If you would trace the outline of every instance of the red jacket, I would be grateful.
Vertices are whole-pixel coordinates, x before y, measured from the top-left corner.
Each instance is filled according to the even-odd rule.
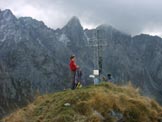
[[[71,60],[70,59],[70,64],[69,64],[71,72],[72,71],[76,71],[77,67],[77,64],[76,66],[75,61]]]

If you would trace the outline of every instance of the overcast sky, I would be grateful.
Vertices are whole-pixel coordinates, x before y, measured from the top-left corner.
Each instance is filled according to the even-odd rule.
[[[111,25],[120,30],[129,34],[135,35],[141,33],[145,33],[154,35],[158,35],[162,37],[162,0],[0,0],[0,8],[4,10],[5,9],[11,9],[14,14],[18,17],[23,16],[30,16],[36,19],[44,21],[45,24],[54,29],[63,27],[72,16],[77,16],[80,20],[84,28],[93,28],[101,24],[106,24]]]

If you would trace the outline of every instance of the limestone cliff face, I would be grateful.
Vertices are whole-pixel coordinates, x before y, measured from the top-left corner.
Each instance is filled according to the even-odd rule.
[[[68,63],[71,52],[63,43],[58,41],[55,34],[55,31],[47,27],[43,22],[35,20],[31,18],[26,17],[17,19],[10,10],[5,10],[0,12],[0,78],[0,91],[1,89],[0,96],[0,114],[6,114],[10,108],[11,109],[20,105],[23,105],[33,99],[35,92],[38,91],[41,93],[52,92],[63,88],[66,85],[61,85],[68,81],[65,76],[69,77],[68,76]]]
[[[104,33],[104,37],[102,37],[105,42],[106,42],[107,46],[103,47],[103,74],[110,73],[112,74],[115,81],[119,83],[125,83],[128,81],[132,81],[134,85],[135,85],[141,88],[144,94],[151,96],[156,99],[161,103],[162,103],[162,98],[161,100],[162,92],[162,82],[161,84],[162,78],[162,46],[162,39],[159,37],[155,36],[151,36],[142,34],[137,36],[132,37],[117,30],[110,26],[102,25],[95,29],[99,30]],[[92,34],[94,30],[86,30],[86,32],[89,38],[92,38]]]
[[[41,93],[51,92],[63,89],[70,83],[69,78],[69,69],[68,64],[70,55],[75,54],[77,58],[77,62],[83,70],[85,80],[89,83],[88,75],[91,74],[94,67],[94,57],[93,48],[88,45],[89,40],[93,37],[94,31],[99,30],[105,34],[101,36],[107,44],[107,46],[103,48],[103,74],[112,73],[115,82],[120,81],[120,83],[125,83],[129,80],[142,89],[145,94],[155,97],[158,101],[162,103],[161,97],[162,93],[162,87],[161,83],[162,79],[162,38],[145,35],[140,35],[132,37],[117,30],[110,26],[103,25],[91,30],[83,30],[83,29],[78,18],[74,17],[61,29],[54,30],[46,26],[42,21],[38,21],[29,17],[16,18],[9,9],[0,12],[0,114],[3,115],[8,113],[9,111],[18,106],[27,103],[32,100],[37,90]]]

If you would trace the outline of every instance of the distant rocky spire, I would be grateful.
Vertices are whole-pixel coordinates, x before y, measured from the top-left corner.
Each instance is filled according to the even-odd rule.
[[[2,18],[6,20],[9,20],[16,19],[16,18],[13,14],[10,9],[4,9],[6,10],[1,10],[0,13],[0,19],[2,19]]]
[[[76,45],[74,46],[84,45],[85,43],[84,35],[84,31],[82,25],[80,24],[80,20],[75,16],[73,16],[63,28],[62,31],[67,37],[71,40],[70,45]]]

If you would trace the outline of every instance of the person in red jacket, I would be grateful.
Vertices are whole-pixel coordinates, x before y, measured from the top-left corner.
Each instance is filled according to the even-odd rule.
[[[72,85],[71,89],[74,90],[76,88],[75,77],[76,72],[77,68],[79,68],[78,64],[77,66],[76,64],[75,60],[76,62],[75,55],[73,55],[70,57],[70,61],[69,65],[71,73],[71,77]]]

